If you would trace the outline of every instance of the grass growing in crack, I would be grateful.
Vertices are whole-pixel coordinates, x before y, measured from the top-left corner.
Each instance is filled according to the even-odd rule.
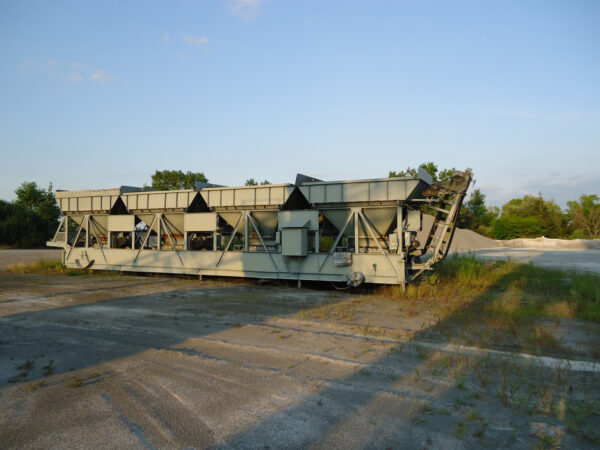
[[[83,379],[79,377],[70,377],[70,378],[67,384],[69,388],[77,388],[82,386],[83,384]]]
[[[543,434],[541,434],[538,439],[538,441],[534,444],[533,449],[550,449],[559,448],[562,440],[561,436],[554,436]]]
[[[483,417],[478,413],[476,409],[472,409],[468,415],[466,417],[467,420],[472,422],[475,421],[479,421],[483,419]]]
[[[335,305],[327,302],[324,302],[309,309],[300,311],[296,313],[296,317],[300,320],[314,319],[321,320],[330,320],[342,322],[353,322],[355,319],[355,315],[360,301],[355,299],[348,300],[337,301]]]
[[[595,444],[600,444],[600,431],[595,427],[593,422],[590,423],[592,418],[599,415],[600,411],[594,402],[585,400],[580,400],[582,401],[573,402],[567,407],[568,417],[566,421],[568,431],[573,434],[578,435],[586,439]]]
[[[48,364],[42,367],[42,368],[41,372],[43,376],[49,376],[54,372],[54,368],[53,366],[54,360],[50,360]]]
[[[372,376],[372,373],[368,370],[364,368],[361,368],[359,371],[360,374],[368,377]]]
[[[47,385],[47,383],[45,379],[41,379],[36,382],[31,384],[27,386],[27,390],[30,392],[32,392],[38,389]]]
[[[27,359],[23,364],[21,364],[15,368],[21,372],[8,379],[8,383],[14,383],[22,381],[27,381],[27,377],[29,376],[29,373],[33,368],[35,364],[35,361]]]
[[[22,370],[20,371],[28,372],[32,370],[35,364],[35,362],[31,360],[27,359],[26,362],[18,366],[17,365],[17,370]]]
[[[455,432],[455,436],[460,440],[464,439],[466,433],[468,428],[466,424],[460,421],[459,421]]]

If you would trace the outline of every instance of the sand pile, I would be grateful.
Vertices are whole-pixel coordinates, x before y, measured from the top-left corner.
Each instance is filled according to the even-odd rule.
[[[449,253],[462,252],[467,252],[481,249],[485,249],[501,247],[501,244],[497,241],[481,235],[471,230],[457,228],[450,248]]]
[[[550,249],[600,249],[600,239],[575,239],[569,240],[540,237],[541,238],[524,238],[508,240],[503,240],[497,241],[501,246],[508,247],[512,247]]]
[[[495,240],[481,235],[473,231],[465,229],[457,228],[450,248],[449,253],[476,251],[476,250],[505,247],[529,248],[544,249],[571,249],[580,250],[591,249],[600,250],[600,239],[574,239],[570,240],[558,239],[552,239],[543,237],[537,238],[525,238],[509,240]],[[434,218],[432,216],[423,214],[423,230],[417,234],[417,238],[422,245],[425,241]]]
[[[449,253],[466,252],[484,249],[501,247],[499,241],[485,237],[471,230],[457,228],[450,248]],[[432,216],[423,214],[423,230],[417,234],[417,238],[422,245],[426,240],[428,232],[434,219]]]

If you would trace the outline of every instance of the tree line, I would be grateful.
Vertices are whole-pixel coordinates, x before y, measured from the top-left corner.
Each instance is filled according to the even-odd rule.
[[[581,195],[579,199],[567,202],[567,207],[564,211],[552,200],[544,199],[541,193],[537,196],[526,195],[522,198],[512,199],[500,208],[486,205],[486,195],[476,188],[464,203],[460,213],[458,226],[495,239],[533,238],[543,236],[550,238],[600,238],[600,198],[596,194]],[[15,191],[17,199],[11,203],[0,199],[0,246],[22,248],[44,247],[46,241],[51,239],[58,225],[60,211],[56,203],[52,184],[45,188],[39,186],[34,182],[24,182]],[[178,170],[157,170],[151,177],[151,184],[143,186],[148,189],[163,190],[194,189],[197,182],[209,182],[204,173]],[[454,169],[438,170],[437,165],[432,162],[426,162],[419,166],[431,174],[435,183],[449,180]],[[402,171],[389,171],[389,177],[417,176],[418,168],[409,168]],[[258,183],[253,177],[245,181],[245,186],[267,185],[272,184],[267,180]]]
[[[534,238],[539,237],[570,239],[577,238],[589,239],[600,238],[600,198],[594,194],[584,194],[577,200],[567,202],[567,209],[563,210],[551,199],[544,199],[541,192],[537,196],[527,195],[521,198],[511,199],[500,208],[486,205],[486,196],[479,189],[475,189],[464,203],[459,216],[458,227],[472,230],[482,235],[496,239]],[[442,181],[448,181],[455,168],[441,170],[432,162],[426,162],[419,166],[431,174],[435,182]],[[405,171],[389,171],[389,177],[416,176],[418,169],[408,167]]]

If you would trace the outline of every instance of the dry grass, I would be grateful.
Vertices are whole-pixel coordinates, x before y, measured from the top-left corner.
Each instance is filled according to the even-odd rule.
[[[558,322],[563,319],[572,319],[600,323],[600,275],[557,271],[509,261],[484,262],[470,255],[449,257],[431,274],[420,281],[407,286],[406,293],[398,286],[376,288],[368,297],[397,298],[405,315],[411,317],[420,314],[434,315],[437,322],[424,333],[443,335],[457,342],[475,345],[539,353],[560,353],[563,344],[552,333],[543,329],[538,322],[550,318]]]
[[[71,271],[75,271],[72,269],[66,269],[63,265],[60,259],[54,259],[52,260],[41,260],[37,262],[28,264],[15,264],[7,266],[6,270],[13,273],[18,273],[20,274],[25,273],[48,274],[65,274]]]
[[[61,259],[53,259],[51,260],[41,260],[34,263],[26,264],[14,264],[6,267],[7,271],[17,274],[31,274],[54,275],[64,275],[73,276],[88,275],[92,274],[98,276],[116,276],[121,275],[121,272],[113,271],[108,271],[102,270],[98,271],[82,269],[74,269],[65,267],[62,263]]]

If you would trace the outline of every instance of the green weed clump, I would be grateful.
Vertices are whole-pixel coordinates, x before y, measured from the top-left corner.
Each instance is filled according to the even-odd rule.
[[[69,381],[67,382],[67,386],[71,388],[78,388],[82,386],[83,384],[83,380],[82,378],[73,376],[74,377],[70,377]]]

